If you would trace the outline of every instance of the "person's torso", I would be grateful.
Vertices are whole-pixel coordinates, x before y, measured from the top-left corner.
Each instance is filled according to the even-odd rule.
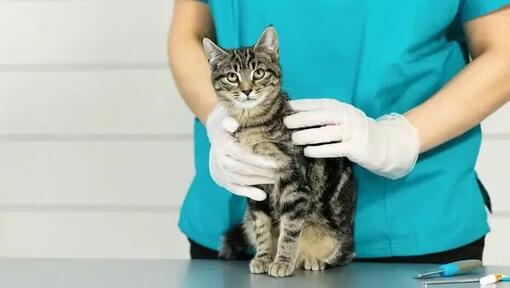
[[[462,42],[450,38],[459,28],[456,19],[460,1],[424,0],[408,1],[404,0],[296,1],[291,2],[267,0],[250,1],[232,0],[210,0],[209,4],[213,15],[218,43],[221,47],[230,48],[253,45],[266,26],[273,25],[278,32],[280,41],[280,59],[283,76],[283,89],[287,91],[291,99],[310,98],[333,98],[352,104],[374,118],[392,112],[403,113],[427,100],[467,64]],[[361,257],[378,257],[394,255],[410,255],[435,251],[465,244],[487,229],[482,198],[476,182],[474,169],[481,137],[480,130],[477,126],[458,138],[422,155],[411,174],[401,180],[389,180],[375,175],[357,166],[354,170],[358,192],[355,233],[357,255]],[[186,231],[205,229],[211,239],[202,241],[213,249],[223,231],[242,218],[245,202],[213,184],[208,173],[208,154],[209,146],[203,126],[197,121],[195,127],[195,159],[197,174],[186,199],[181,219],[181,228]],[[200,226],[200,217],[216,220],[205,228]],[[439,231],[449,232],[440,243],[434,239]],[[472,223],[455,223],[460,216]]]

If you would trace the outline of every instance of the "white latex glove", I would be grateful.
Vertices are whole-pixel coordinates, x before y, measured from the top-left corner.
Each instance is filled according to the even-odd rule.
[[[299,129],[316,126],[323,126],[297,131],[292,134],[292,141],[298,145],[315,145],[304,147],[305,156],[313,158],[323,158],[344,157],[376,174],[387,178],[396,179],[406,176],[414,167],[419,153],[419,140],[417,131],[407,120],[404,116],[394,113],[380,117],[376,120],[366,116],[362,111],[349,104],[343,103],[333,99],[307,99],[290,101],[291,106],[297,113],[284,118],[284,124],[291,129]]]
[[[260,189],[250,186],[262,184],[270,184],[274,183],[274,169],[277,167],[275,161],[265,157],[257,155],[250,151],[245,150],[236,142],[234,137],[230,133],[234,132],[238,127],[238,123],[232,118],[228,117],[224,109],[221,105],[217,105],[209,115],[207,119],[206,126],[207,132],[211,145],[209,161],[209,167],[212,178],[218,185],[237,195],[248,197],[254,200],[260,201],[266,199],[266,193]]]

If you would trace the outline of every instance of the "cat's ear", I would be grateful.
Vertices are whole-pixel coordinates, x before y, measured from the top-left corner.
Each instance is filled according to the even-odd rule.
[[[228,55],[228,53],[220,48],[209,39],[204,37],[203,42],[203,46],[210,65],[215,62],[218,58]]]
[[[262,49],[266,50],[275,55],[278,57],[279,48],[279,44],[278,37],[276,30],[273,26],[268,26],[270,27],[266,28],[257,42],[255,46],[256,49]]]

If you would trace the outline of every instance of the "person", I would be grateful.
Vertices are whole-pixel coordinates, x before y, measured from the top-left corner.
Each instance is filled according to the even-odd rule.
[[[262,31],[271,24],[277,29],[280,40],[280,61],[283,73],[283,89],[289,93],[296,113],[286,118],[286,126],[301,129],[293,135],[294,143],[305,146],[306,157],[348,157],[354,164],[354,173],[357,183],[357,200],[355,222],[355,239],[356,261],[411,262],[439,263],[471,258],[482,259],[485,235],[489,232],[485,204],[489,202],[474,169],[481,141],[480,121],[510,100],[510,0],[472,0],[308,1],[295,2],[266,0],[248,1],[224,0],[176,0],[169,37],[169,62],[180,93],[197,118],[194,127],[195,175],[181,209],[179,228],[190,238],[192,259],[216,258],[223,233],[243,218],[247,196],[259,201],[267,196],[252,185],[272,182],[272,161],[242,149],[222,125],[226,115],[218,105],[202,43],[203,36],[213,39],[223,48],[235,48],[253,45]]]

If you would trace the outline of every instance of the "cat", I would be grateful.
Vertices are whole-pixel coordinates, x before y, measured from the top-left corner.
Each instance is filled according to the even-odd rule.
[[[240,234],[243,230],[249,244],[255,248],[255,255],[250,263],[250,271],[257,274],[266,273],[275,277],[289,276],[298,268],[309,270],[322,270],[329,266],[347,265],[354,257],[353,226],[355,199],[355,186],[351,164],[346,158],[313,159],[303,156],[303,147],[292,144],[291,135],[292,131],[286,128],[283,121],[284,117],[293,114],[288,96],[281,88],[282,71],[279,62],[279,42],[275,27],[269,26],[262,34],[256,44],[252,47],[236,49],[221,49],[210,40],[204,37],[203,44],[212,74],[211,80],[219,101],[229,115],[239,123],[239,128],[233,135],[241,146],[254,152],[275,159],[277,164],[275,185],[257,185],[268,195],[264,201],[248,200],[248,206],[242,229],[235,227],[226,235],[220,254],[223,258],[233,258],[245,248]]]

